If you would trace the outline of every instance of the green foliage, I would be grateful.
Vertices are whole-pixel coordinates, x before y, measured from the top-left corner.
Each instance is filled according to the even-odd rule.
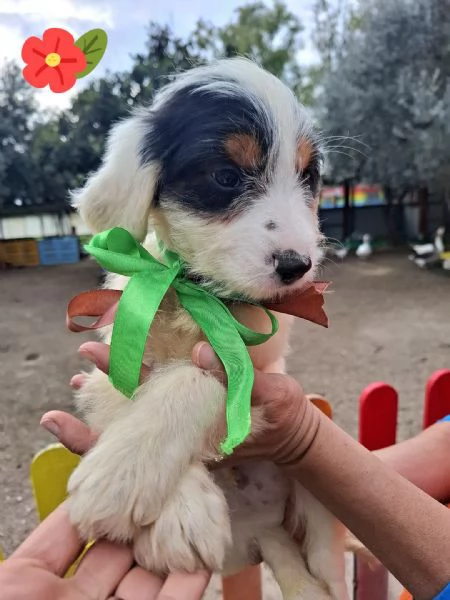
[[[12,205],[17,198],[24,203],[32,200],[29,193],[34,183],[34,177],[33,162],[29,152],[37,106],[35,102],[33,90],[23,79],[20,67],[13,62],[6,62],[0,72],[0,207]]]
[[[349,32],[356,33],[362,28],[363,22],[360,6],[352,0],[314,0],[312,7],[313,25],[311,40],[318,58],[317,62],[309,67],[307,71],[307,87],[310,98],[310,104],[316,108],[320,107],[324,91],[323,86],[330,73],[336,70],[339,63],[345,53],[348,40]]]
[[[35,202],[40,203],[65,205],[69,190],[81,185],[86,175],[98,167],[107,135],[112,123],[125,116],[128,111],[127,102],[120,93],[121,80],[114,76],[94,81],[76,96],[70,108],[56,118],[40,124],[35,128],[31,150],[34,164],[39,166],[34,193]]]
[[[312,35],[312,40],[320,58],[319,69],[323,72],[330,71],[335,63],[337,58],[338,49],[341,42],[340,35],[340,19],[342,15],[342,1],[332,2],[329,0],[315,0],[313,7],[314,25],[314,29]]]
[[[204,62],[205,59],[201,56],[200,51],[192,40],[184,41],[173,34],[169,26],[162,26],[153,22],[149,25],[146,52],[138,54],[133,57],[133,63],[130,73],[126,74],[123,81],[127,88],[128,100],[129,105],[149,103],[156,91],[170,80],[170,77],[179,72],[187,70]]]
[[[380,183],[398,196],[412,189],[425,188],[441,191],[448,185],[450,138],[449,114],[450,108],[450,48],[448,41],[450,34],[450,0],[387,0],[382,3],[372,0],[367,0],[361,7],[357,27],[348,28],[345,44],[326,78],[322,100],[322,123],[327,131],[340,136],[353,135],[367,144],[363,154],[353,154],[352,160],[341,154],[330,155],[331,171],[335,179],[362,178]]]
[[[217,27],[202,20],[198,21],[197,27],[191,37],[191,41],[210,58],[231,57],[237,55],[241,55],[253,58],[263,67],[282,79],[296,92],[300,92],[302,84],[302,72],[298,60],[298,53],[302,46],[302,37],[303,27],[298,17],[288,10],[284,3],[276,0],[271,7],[262,2],[253,2],[236,9],[234,19],[229,23],[221,27]]]

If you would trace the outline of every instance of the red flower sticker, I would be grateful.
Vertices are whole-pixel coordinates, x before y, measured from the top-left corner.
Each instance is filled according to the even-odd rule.
[[[76,75],[85,70],[87,65],[87,60],[83,51],[75,45],[74,37],[68,31],[58,28],[50,28],[45,31],[42,40],[34,36],[27,39],[22,48],[22,59],[27,65],[23,70],[23,75],[26,81],[35,88],[42,88],[49,85],[52,92],[59,93],[65,92],[73,87],[76,81]]]

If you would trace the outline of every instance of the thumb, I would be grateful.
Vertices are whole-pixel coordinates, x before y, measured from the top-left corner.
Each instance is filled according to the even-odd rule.
[[[79,349],[79,355],[95,364],[98,369],[108,375],[110,364],[110,346],[104,343],[92,341],[89,341],[82,344]],[[151,369],[146,365],[142,363],[140,375],[140,384],[151,374]],[[76,388],[84,385],[76,375],[71,382],[71,385]]]
[[[222,363],[214,351],[211,345],[206,342],[199,342],[193,348],[191,357],[194,365],[206,371],[208,371],[220,382],[225,385],[227,384],[227,378],[224,367]]]
[[[253,405],[264,404],[266,399],[270,398],[275,391],[277,396],[283,391],[283,396],[286,388],[285,376],[264,373],[255,369],[254,374],[254,383],[252,393]],[[192,353],[192,361],[194,365],[206,371],[208,371],[219,381],[226,386],[227,378],[223,365],[211,346],[206,342],[199,342],[194,347]]]

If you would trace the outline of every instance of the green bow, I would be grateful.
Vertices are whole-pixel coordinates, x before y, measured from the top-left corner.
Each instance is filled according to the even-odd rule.
[[[253,366],[246,345],[256,345],[266,342],[278,329],[278,323],[273,314],[264,308],[271,321],[272,331],[268,334],[258,333],[239,323],[220,299],[185,277],[186,266],[177,254],[165,248],[163,256],[166,264],[159,263],[126,229],[114,228],[94,236],[85,248],[105,270],[131,277],[120,299],[114,323],[111,342],[109,378],[113,385],[126,396],[131,398],[139,384],[140,373],[146,342],[151,325],[162,300],[170,287],[174,289],[181,304],[203,331],[223,364],[228,378],[228,393],[226,406],[227,438],[222,444],[222,451],[226,454],[231,454],[234,448],[243,442],[250,432],[251,426],[250,416],[251,394],[254,378]]]

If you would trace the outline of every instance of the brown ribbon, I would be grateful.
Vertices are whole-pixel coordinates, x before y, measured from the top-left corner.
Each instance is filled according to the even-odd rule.
[[[264,307],[277,312],[292,315],[309,321],[327,328],[329,324],[328,318],[323,307],[324,305],[324,293],[330,285],[328,282],[314,282],[310,287],[300,292],[289,294],[282,301],[264,303]]]
[[[107,290],[93,290],[84,292],[72,298],[68,305],[66,319],[68,330],[75,332],[80,332],[102,328],[113,323],[115,315],[122,291],[118,290]],[[268,302],[263,304],[267,309],[301,318],[328,328],[328,318],[324,310],[324,294],[330,283],[322,282],[316,282],[308,288],[298,293],[293,293],[287,296],[281,301]],[[81,325],[74,320],[79,317],[98,317],[96,321],[90,325]]]
[[[66,316],[66,323],[69,330],[73,332],[80,332],[102,328],[113,323],[115,315],[122,292],[119,290],[92,290],[83,292],[72,298],[68,304]],[[82,325],[74,321],[78,317],[99,317],[95,322],[90,325]]]

